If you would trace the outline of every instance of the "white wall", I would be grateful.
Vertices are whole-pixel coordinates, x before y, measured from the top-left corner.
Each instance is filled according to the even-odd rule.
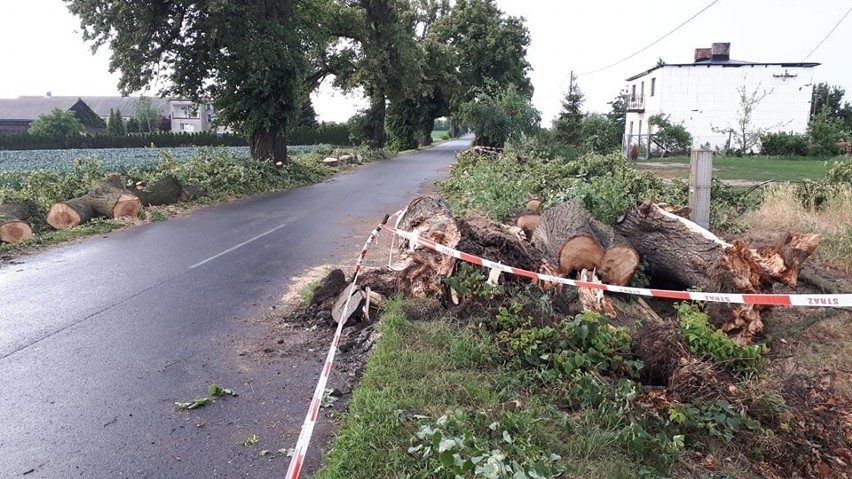
[[[764,65],[733,67],[718,65],[701,65],[697,66],[665,66],[628,83],[628,89],[636,83],[638,95],[640,81],[646,81],[645,113],[627,113],[625,132],[629,133],[630,120],[634,122],[634,133],[641,118],[643,125],[643,134],[647,134],[647,120],[651,115],[662,113],[670,115],[673,123],[682,122],[693,136],[693,147],[709,143],[711,147],[724,147],[728,136],[713,132],[713,128],[737,127],[737,113],[741,110],[740,89],[745,85],[747,96],[756,91],[769,93],[756,107],[751,118],[752,128],[768,128],[772,131],[805,133],[809,119],[813,68]],[[656,78],[656,97],[648,97],[650,80]]]

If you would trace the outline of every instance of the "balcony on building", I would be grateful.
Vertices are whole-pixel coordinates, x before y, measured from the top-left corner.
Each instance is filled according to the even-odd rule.
[[[645,100],[644,96],[630,96],[627,101],[627,112],[636,112],[641,113],[645,111]]]

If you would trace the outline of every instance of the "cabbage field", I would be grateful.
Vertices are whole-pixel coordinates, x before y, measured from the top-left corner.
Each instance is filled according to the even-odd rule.
[[[0,172],[21,172],[39,170],[45,170],[55,172],[66,172],[72,169],[74,160],[79,159],[96,159],[101,161],[105,170],[121,172],[136,168],[141,169],[151,168],[157,164],[161,154],[166,153],[172,158],[181,161],[188,161],[201,147],[153,148],[146,148],[73,149],[61,150],[0,150]],[[228,152],[234,155],[249,157],[249,147],[214,147]],[[317,147],[313,145],[289,146],[287,150],[291,153],[309,152]]]

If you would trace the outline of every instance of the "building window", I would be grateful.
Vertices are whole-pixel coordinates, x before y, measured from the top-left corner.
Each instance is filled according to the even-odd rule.
[[[634,83],[632,86],[631,101],[635,101],[636,99],[636,86]]]
[[[631,121],[629,123],[629,134],[633,134],[634,123],[635,122]]]
[[[640,118],[638,125],[638,133],[640,136],[641,138],[642,132],[642,121]]]
[[[195,131],[194,125],[190,123],[180,123],[180,131],[188,133],[191,133]]]
[[[656,78],[652,78],[651,80],[650,91],[650,96],[652,96],[652,98],[655,94],[655,88]]]
[[[644,86],[645,84],[643,80],[641,83],[640,95],[640,99],[644,99]],[[641,131],[641,128],[640,129]]]

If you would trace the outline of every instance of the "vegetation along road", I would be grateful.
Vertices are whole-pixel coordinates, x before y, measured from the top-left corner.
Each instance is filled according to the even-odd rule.
[[[279,450],[294,445],[322,362],[320,346],[315,357],[271,357],[266,346],[275,343],[256,314],[272,307],[289,279],[312,265],[355,256],[370,228],[352,232],[352,219],[374,222],[403,205],[422,186],[444,175],[456,152],[469,144],[469,140],[449,142],[422,152],[359,168],[321,184],[282,193],[264,195],[202,210],[184,218],[150,224],[34,254],[0,269],[0,464],[0,477],[61,477],[282,477],[288,461]],[[179,412],[173,403],[207,396],[212,383],[235,390],[237,397],[224,397],[202,409]],[[312,448],[308,468],[318,463],[319,448]]]

